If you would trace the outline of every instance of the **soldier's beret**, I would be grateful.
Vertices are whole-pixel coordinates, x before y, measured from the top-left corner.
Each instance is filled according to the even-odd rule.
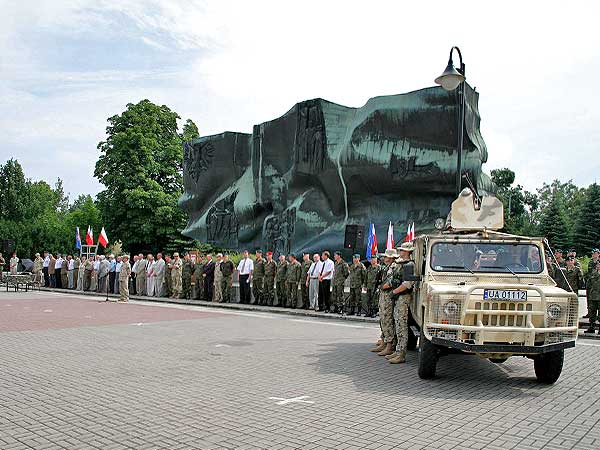
[[[262,249],[257,249],[255,253],[261,253],[262,254],[263,253]]]
[[[353,258],[358,258],[359,260],[361,256],[359,255],[361,254],[355,254],[354,253]]]
[[[342,253],[339,251],[337,251],[336,250],[335,255],[342,256]]]
[[[572,248],[567,251],[569,252],[575,252],[577,251],[573,248]]]
[[[267,251],[266,254],[268,256],[272,256],[273,254],[273,252],[271,251]]]
[[[571,256],[570,255],[567,259],[567,261],[571,261],[575,260],[575,257]]]
[[[559,248],[558,247],[555,251],[555,253],[563,253],[563,250]]]
[[[297,257],[293,254],[289,254],[288,257],[291,257],[295,259]]]
[[[594,248],[593,250],[592,248],[592,253],[600,253],[600,249],[596,248]]]

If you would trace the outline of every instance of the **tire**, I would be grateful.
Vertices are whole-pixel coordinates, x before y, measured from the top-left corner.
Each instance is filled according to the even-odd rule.
[[[489,358],[489,361],[496,364],[501,364],[507,361],[508,358]]]
[[[439,356],[438,350],[435,345],[425,338],[424,334],[422,332],[419,341],[418,373],[419,377],[422,379],[430,379],[435,377],[436,367]]]
[[[418,338],[417,337],[413,332],[409,322],[408,332],[407,349],[407,350],[412,351],[416,350],[417,346],[417,342]]]
[[[534,369],[538,382],[546,384],[552,384],[556,382],[561,375],[564,359],[564,350],[559,350],[539,355],[534,360]]]

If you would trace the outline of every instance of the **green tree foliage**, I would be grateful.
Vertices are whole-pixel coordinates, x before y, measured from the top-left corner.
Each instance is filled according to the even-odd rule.
[[[81,196],[70,206],[62,185],[62,181],[58,179],[54,188],[44,181],[33,181],[26,179],[21,165],[15,160],[11,160],[0,166],[0,205],[0,239],[15,239],[17,253],[23,258],[30,258],[37,252],[48,250],[55,253],[75,253],[75,227],[79,226],[85,232],[89,224],[99,230],[101,225],[100,212],[90,196]]]
[[[186,218],[183,212],[177,205],[177,201],[182,192],[182,142],[198,135],[198,129],[192,121],[188,120],[179,134],[177,125],[178,115],[166,106],[159,106],[146,99],[136,104],[128,104],[125,111],[108,119],[107,139],[97,144],[101,154],[96,164],[94,174],[106,188],[97,197],[109,238],[121,240],[124,248],[130,251],[157,251],[169,247],[172,240],[181,238],[180,231],[185,225]]]
[[[491,171],[491,178],[498,188],[498,196],[502,201],[504,206],[505,224],[504,230],[510,233],[522,235],[531,235],[536,234],[537,230],[536,226],[532,221],[532,214],[537,208],[537,197],[533,194],[524,190],[520,185],[513,186],[515,179],[515,173],[511,170],[507,168],[497,169]]]
[[[565,249],[571,244],[568,223],[566,219],[562,204],[558,195],[551,197],[547,206],[542,213],[539,228],[541,234],[546,237],[553,248],[560,248]]]
[[[600,246],[600,186],[596,182],[587,188],[577,217],[577,221],[573,236],[573,243],[579,254],[589,254],[592,249]]]

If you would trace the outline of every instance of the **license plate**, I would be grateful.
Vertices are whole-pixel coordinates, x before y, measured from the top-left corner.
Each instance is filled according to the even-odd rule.
[[[527,291],[513,290],[503,290],[489,289],[485,289],[483,297],[484,300],[494,300],[517,301],[527,301]]]

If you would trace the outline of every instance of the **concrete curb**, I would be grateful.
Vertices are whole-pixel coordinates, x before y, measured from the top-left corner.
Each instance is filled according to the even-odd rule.
[[[362,322],[378,324],[380,319],[373,318],[350,316],[317,312],[309,310],[272,307],[234,303],[220,303],[180,299],[174,299],[163,297],[148,297],[144,296],[130,295],[130,300],[161,303],[201,306],[211,308],[270,313],[275,314],[281,314],[300,317],[310,317],[316,319],[339,320],[353,322]],[[55,292],[74,295],[81,295],[95,297],[106,298],[107,295],[95,292],[86,292],[70,290],[40,287],[40,291]],[[108,298],[118,299],[119,295],[108,293]]]

